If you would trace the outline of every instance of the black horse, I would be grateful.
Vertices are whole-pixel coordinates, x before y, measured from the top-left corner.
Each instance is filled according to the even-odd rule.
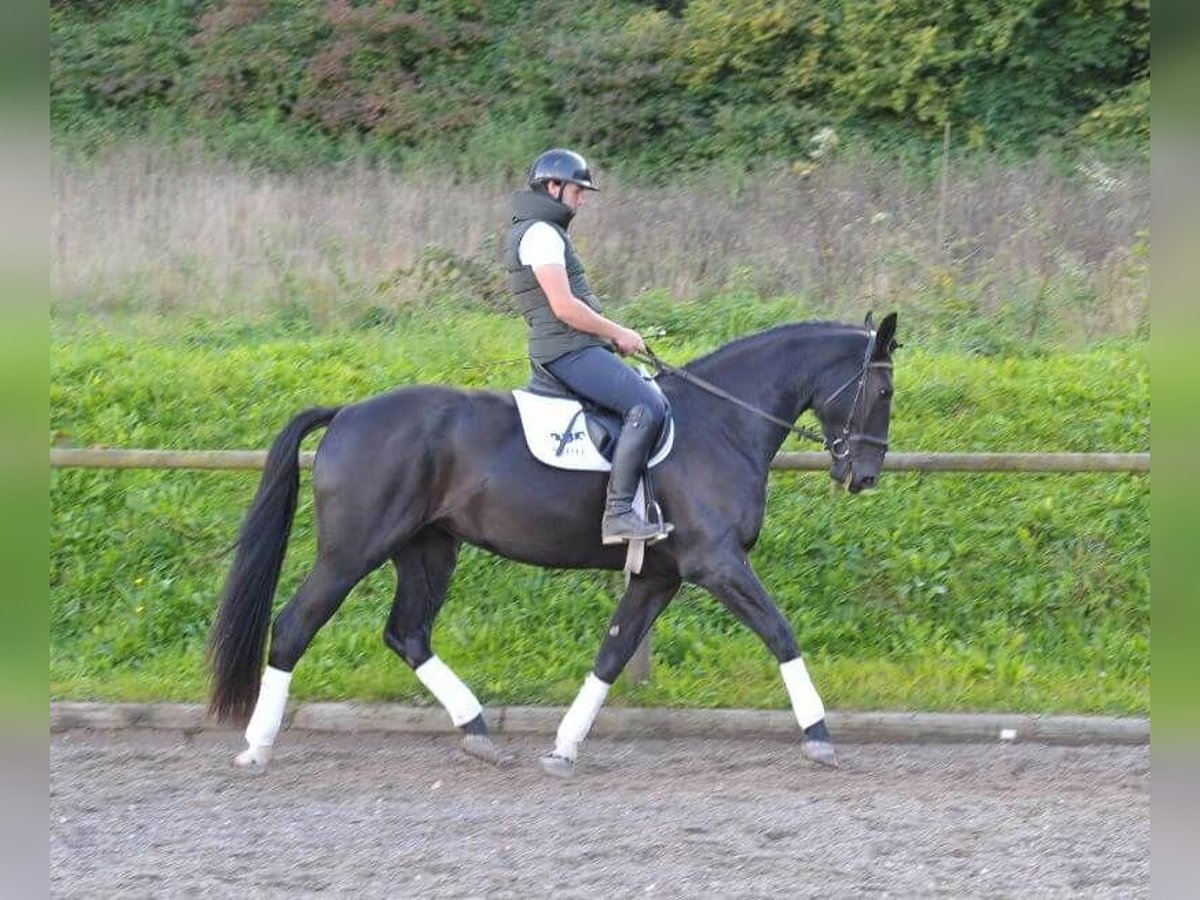
[[[494,762],[497,758],[476,696],[432,653],[431,634],[463,541],[517,561],[545,567],[621,569],[625,550],[601,545],[599,530],[606,475],[553,469],[535,460],[526,446],[511,394],[414,385],[344,407],[311,409],[297,415],[276,438],[244,525],[209,642],[213,679],[210,709],[218,718],[250,718],[240,766],[265,766],[284,711],[290,674],[316,634],[360,579],[391,559],[399,582],[383,639],[419,676],[462,730],[464,750]],[[686,580],[704,588],[761,638],[778,661],[804,738],[804,754],[822,763],[837,765],[820,699],[808,678],[793,631],[747,561],[762,526],[769,465],[797,417],[812,408],[831,454],[830,475],[854,493],[876,484],[887,447],[896,320],[893,312],[878,327],[812,322],[786,325],[742,338],[658,379],[673,412],[677,436],[672,454],[653,470],[655,494],[675,530],[670,538],[647,548],[641,574],[632,578],[614,613],[588,679],[562,722],[555,751],[542,759],[551,774],[566,774],[607,692],[655,620]],[[272,604],[298,495],[298,448],[304,435],[327,424],[313,471],[318,547],[316,565],[274,621],[266,670],[262,660]],[[738,405],[707,390],[713,387],[744,402]]]

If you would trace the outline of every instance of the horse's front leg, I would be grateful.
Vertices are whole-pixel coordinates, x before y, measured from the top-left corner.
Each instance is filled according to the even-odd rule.
[[[793,630],[757,577],[743,553],[739,552],[715,556],[703,563],[700,571],[688,574],[688,579],[708,590],[742,622],[759,636],[779,662],[781,674],[796,718],[804,734],[803,752],[809,758],[823,765],[837,767],[837,757],[825,720],[824,705],[810,678],[800,652]]]
[[[609,689],[624,668],[657,617],[678,591],[681,582],[677,575],[652,575],[648,574],[631,580],[610,621],[608,631],[595,660],[593,668],[559,726],[554,750],[541,758],[542,770],[557,777],[567,777],[573,774],[578,748],[586,736],[606,698]]]

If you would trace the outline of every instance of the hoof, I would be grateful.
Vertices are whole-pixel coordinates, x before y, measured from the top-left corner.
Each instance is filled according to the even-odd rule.
[[[572,777],[574,773],[574,761],[550,752],[540,758],[540,764],[543,772],[554,777],[566,779]]]
[[[508,762],[509,757],[499,751],[488,736],[477,734],[468,734],[463,737],[461,743],[462,750],[468,755],[493,765],[500,766]]]
[[[271,746],[251,746],[235,757],[234,762],[235,767],[252,774],[260,774],[266,771],[271,755]]]
[[[802,753],[809,759],[823,766],[836,769],[839,765],[837,755],[833,744],[827,741],[807,740],[802,744]]]

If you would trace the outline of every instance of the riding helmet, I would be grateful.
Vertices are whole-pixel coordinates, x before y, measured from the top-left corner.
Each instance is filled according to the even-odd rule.
[[[589,166],[583,156],[569,149],[558,148],[545,151],[535,159],[529,170],[527,183],[531,186],[543,184],[551,180],[576,184],[588,190],[599,191],[593,181]]]

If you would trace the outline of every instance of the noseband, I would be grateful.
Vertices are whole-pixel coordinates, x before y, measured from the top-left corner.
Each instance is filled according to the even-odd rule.
[[[854,419],[864,396],[867,377],[871,368],[892,368],[891,361],[873,361],[872,357],[876,344],[876,331],[870,330],[862,367],[819,405],[824,408],[852,384],[857,383],[854,401],[840,435],[831,440],[825,435],[796,425],[758,408],[684,369],[664,363],[648,346],[644,354],[634,353],[633,358],[651,365],[661,374],[675,375],[711,394],[734,404],[807,440],[822,444],[837,462],[849,456],[852,442],[872,444],[887,451],[888,441],[875,436],[852,431]]]

